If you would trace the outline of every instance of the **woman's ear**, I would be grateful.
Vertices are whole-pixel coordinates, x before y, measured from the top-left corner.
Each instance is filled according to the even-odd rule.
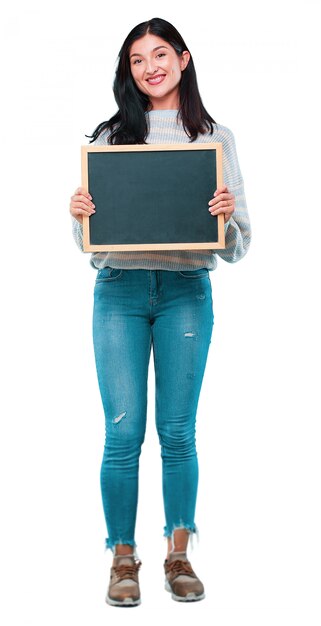
[[[180,66],[181,64],[181,71],[185,70],[187,66],[191,56],[189,52],[184,50],[181,56],[181,61]]]

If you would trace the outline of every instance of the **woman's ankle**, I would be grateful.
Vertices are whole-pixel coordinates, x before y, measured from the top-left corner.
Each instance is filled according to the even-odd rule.
[[[173,552],[186,552],[187,550],[190,532],[186,529],[182,528],[183,529],[176,529],[173,534],[173,542],[172,537],[168,537],[167,548],[168,553],[166,554],[168,559],[169,554]]]
[[[116,544],[114,550],[114,556],[132,556],[134,552],[134,547],[128,544]]]

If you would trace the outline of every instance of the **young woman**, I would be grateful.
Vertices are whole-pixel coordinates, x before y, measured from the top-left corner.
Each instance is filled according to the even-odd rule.
[[[222,142],[224,184],[208,202],[211,215],[225,214],[226,246],[225,250],[187,250],[92,253],[91,264],[97,271],[94,296],[93,335],[98,381],[105,413],[106,435],[101,471],[101,490],[108,535],[105,546],[112,549],[114,555],[106,601],[115,606],[140,604],[138,573],[141,563],[136,557],[135,526],[137,505],[139,458],[145,432],[147,400],[147,378],[151,347],[154,355],[156,394],[156,422],[161,448],[163,476],[163,492],[168,550],[164,565],[167,590],[171,591],[173,599],[180,601],[201,600],[204,596],[204,588],[187,558],[188,536],[196,532],[195,511],[198,481],[198,464],[195,443],[196,412],[213,328],[212,296],[209,272],[216,268],[217,255],[229,262],[236,262],[244,256],[250,244],[250,226],[233,134],[228,128],[215,123],[202,104],[191,54],[178,31],[164,19],[154,18],[133,28],[121,47],[114,83],[114,94],[119,109],[115,115],[95,129],[90,141],[100,145],[157,143]],[[82,251],[82,219],[95,213],[94,199],[80,186],[71,198],[70,206],[76,243]],[[166,181],[160,177],[159,185],[166,185]]]

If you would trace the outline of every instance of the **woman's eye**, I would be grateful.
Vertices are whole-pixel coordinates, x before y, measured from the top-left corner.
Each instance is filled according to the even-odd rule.
[[[138,59],[134,60],[133,64],[136,65],[134,64],[139,64],[141,61],[141,59]]]
[[[162,57],[160,56],[164,56],[167,54],[165,53],[160,53],[156,56]]]

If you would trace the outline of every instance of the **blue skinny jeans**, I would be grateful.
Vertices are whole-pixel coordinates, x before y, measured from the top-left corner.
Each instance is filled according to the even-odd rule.
[[[105,541],[106,548],[114,549],[116,543],[136,546],[135,529],[138,494],[139,459],[145,434],[147,406],[147,383],[150,354],[153,346],[155,374],[155,419],[161,450],[165,521],[164,536],[173,537],[174,529],[183,528],[192,533],[197,531],[194,519],[198,484],[198,463],[195,442],[196,413],[213,327],[213,312],[211,284],[208,269],[184,271],[146,270],[142,269],[124,270],[107,267],[98,271],[94,291],[93,338],[98,381],[105,415],[105,442],[100,477],[102,500],[108,535]]]

